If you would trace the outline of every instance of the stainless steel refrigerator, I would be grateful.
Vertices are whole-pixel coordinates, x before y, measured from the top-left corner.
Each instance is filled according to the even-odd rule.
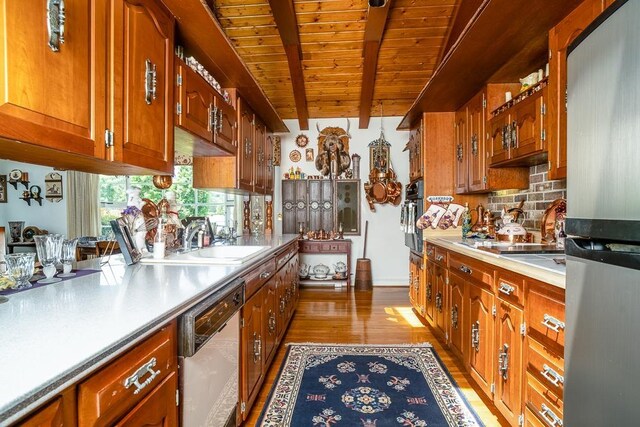
[[[567,125],[568,135],[567,211],[566,230],[570,237],[566,245],[567,258],[564,427],[640,426],[640,131],[640,0],[618,1],[577,39],[568,51]]]

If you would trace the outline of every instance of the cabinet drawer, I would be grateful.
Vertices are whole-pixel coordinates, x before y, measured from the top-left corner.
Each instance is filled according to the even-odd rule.
[[[549,390],[549,392],[558,397],[562,398],[564,385],[564,369],[563,371],[564,362],[562,358],[552,353],[548,352],[546,348],[537,343],[533,340],[529,340],[529,347],[527,355],[527,368],[530,374],[534,377]],[[553,401],[553,396],[549,398]]]
[[[314,253],[321,252],[321,246],[315,242],[305,241],[306,240],[302,240],[300,241],[299,242],[299,250],[300,252],[309,253]]]
[[[435,249],[434,261],[439,264],[446,267],[447,265],[447,251],[442,248],[436,246]]]
[[[507,301],[520,306],[524,306],[524,288],[525,278],[519,275],[508,271],[499,270],[497,271],[496,290],[497,294],[500,299]]]
[[[481,283],[492,285],[493,281],[493,270],[488,265],[474,261],[468,258],[453,253],[449,255],[449,266],[450,270],[459,272],[462,277],[471,278]]]
[[[279,270],[283,266],[297,253],[298,249],[296,244],[291,244],[282,252],[276,256],[276,268]]]
[[[245,300],[247,300],[261,288],[266,281],[276,273],[276,261],[273,257],[271,258],[252,270],[244,276],[245,282]]]
[[[177,369],[176,325],[174,321],[146,340],[80,384],[78,388],[78,402],[79,426],[111,425],[131,409],[146,396],[169,375]]]
[[[548,394],[545,394],[546,388],[528,373],[527,377],[526,400],[526,405],[533,413],[536,417],[542,421],[543,425],[552,426],[559,426],[558,420],[562,420],[563,414],[563,403],[561,399],[550,400],[549,397],[553,397]]]
[[[545,424],[536,416],[532,410],[527,407],[525,410],[525,427],[549,427],[549,426]]]
[[[544,285],[530,284],[527,300],[529,335],[544,345],[549,347],[559,354],[563,354],[565,334],[565,314],[564,295],[557,292],[561,290],[550,285]]]

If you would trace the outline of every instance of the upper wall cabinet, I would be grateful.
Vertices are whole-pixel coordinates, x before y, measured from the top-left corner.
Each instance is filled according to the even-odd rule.
[[[255,129],[255,116],[252,110],[244,100],[240,99],[238,101],[238,155],[237,153],[239,175],[238,180],[239,188],[243,190],[250,191],[254,191],[255,168],[254,168],[256,148],[254,131]]]
[[[30,142],[38,145],[90,156],[102,156],[104,151],[103,139],[105,102],[104,98],[106,65],[104,48],[106,24],[102,2],[82,0],[65,0],[63,10],[52,1],[38,0],[4,0],[0,9],[0,23],[2,34],[0,46],[0,135],[6,138]]]
[[[483,193],[503,189],[527,188],[529,184],[528,177],[529,173],[528,169],[523,167],[503,168],[490,168],[489,159],[491,148],[492,125],[487,123],[487,111],[499,99],[504,100],[504,91],[511,90],[513,85],[503,84],[489,84],[455,114],[455,124],[456,194]],[[500,142],[499,147],[503,147]]]
[[[224,99],[208,82],[179,58],[175,58],[176,64],[176,89],[175,128],[176,151],[185,154],[196,156],[212,156],[217,155],[230,156],[236,153],[235,136],[236,113],[234,107],[228,103]]]
[[[109,124],[114,133],[114,145],[111,159],[128,164],[134,164],[148,169],[170,173],[173,171],[174,148],[173,127],[174,25],[174,19],[158,0],[114,0],[113,5],[110,9],[113,32],[109,36],[110,44],[109,57],[111,65],[108,81],[114,83],[109,89],[111,107]]]
[[[422,127],[420,121],[418,125],[412,128],[409,135],[409,140],[403,151],[408,151],[409,155],[409,180],[412,181],[423,177],[423,158],[422,135]]]
[[[110,2],[79,0],[66,0],[63,7],[53,0],[4,0],[0,9],[0,30],[4,35],[0,50],[0,135],[4,139],[0,151],[5,158],[100,173],[171,173],[173,169],[173,123],[172,116],[173,94],[173,50],[174,20],[159,0],[114,0]]]

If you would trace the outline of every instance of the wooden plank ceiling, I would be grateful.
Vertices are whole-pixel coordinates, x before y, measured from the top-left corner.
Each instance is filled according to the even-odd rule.
[[[293,0],[294,17],[289,7],[291,0],[213,0],[214,12],[221,26],[280,115],[284,119],[299,118],[303,129],[307,118],[360,117],[360,127],[367,127],[370,116],[379,116],[381,102],[386,116],[402,116],[407,112],[429,79],[442,55],[457,10],[462,0],[387,0],[388,13],[377,11],[370,14],[367,0]],[[278,9],[275,18],[270,5],[281,3],[283,10]],[[295,24],[296,20],[299,43],[295,42]],[[301,58],[301,67],[295,65],[296,58]],[[365,47],[373,53],[366,53],[367,62],[365,66]]]

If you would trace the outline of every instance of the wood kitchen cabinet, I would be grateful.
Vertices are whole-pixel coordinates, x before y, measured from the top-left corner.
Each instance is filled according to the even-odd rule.
[[[423,316],[426,314],[425,287],[425,277],[422,257],[410,252],[409,279],[410,299],[414,308]]]
[[[70,387],[52,400],[34,411],[26,417],[14,424],[14,426],[27,427],[38,427],[42,426],[57,427],[68,427],[77,425],[75,387]]]
[[[468,302],[467,329],[470,339],[470,346],[466,360],[470,374],[487,397],[493,398],[492,386],[494,383],[494,337],[495,331],[493,310],[495,306],[495,297],[490,286],[470,282],[468,286]]]
[[[567,50],[570,44],[581,34],[583,30],[601,14],[612,2],[599,0],[587,0],[582,3],[553,28],[549,32],[549,46],[548,113],[548,124],[547,129],[548,143],[549,179],[559,179],[566,178],[567,158],[566,144],[567,140],[566,126],[567,122],[566,97],[567,83]]]
[[[240,412],[243,420],[245,420],[258,394],[284,334],[297,304],[297,241],[294,241],[279,253],[251,271],[245,277],[245,294],[248,298],[241,311],[240,366]]]
[[[489,84],[471,99],[457,112],[456,129],[456,193],[460,194],[473,193],[484,193],[501,189],[528,188],[529,184],[529,171],[527,167],[489,168],[489,149],[492,143],[492,130],[487,122],[488,112],[490,108],[499,106],[504,99],[504,91],[515,90],[514,84]]]
[[[522,309],[498,298],[497,307],[496,346],[497,361],[496,382],[494,403],[503,416],[513,425],[518,425],[523,409],[522,401],[523,371],[522,359],[524,343],[524,318]]]
[[[114,426],[119,427],[130,427],[149,426],[172,427],[178,425],[178,412],[175,404],[166,404],[175,400],[176,392],[178,384],[177,373],[173,372],[148,395],[120,421]]]
[[[447,317],[448,291],[448,270],[444,267],[436,264],[434,272],[434,317],[436,329],[448,340]]]
[[[0,78],[0,136],[82,155],[104,157],[105,102],[106,44],[106,23],[105,8],[100,1],[66,0],[64,12],[54,6],[48,14],[46,1],[36,0],[5,0],[0,10],[0,26],[3,34],[0,52],[0,67],[3,71]],[[47,21],[60,22],[59,13],[65,17],[64,34],[48,34]]]
[[[254,191],[254,180],[255,148],[254,135],[255,117],[253,112],[247,104],[240,97],[238,100],[238,150],[237,154],[238,170],[238,188],[248,191]]]
[[[468,295],[466,279],[454,271],[449,271],[449,303],[446,308],[449,314],[448,330],[449,344],[451,350],[462,360],[466,359],[469,336],[465,327],[468,308],[467,305]]]
[[[266,129],[264,124],[258,119],[256,118],[254,128],[254,147],[255,152],[254,167],[254,187],[253,191],[261,194],[265,194],[266,188],[267,161],[266,142]]]
[[[425,297],[424,301],[425,307],[425,311],[424,316],[428,323],[433,326],[435,323],[434,317],[435,309],[434,289],[435,277],[435,263],[430,260],[428,260],[426,264],[425,285]]]
[[[273,164],[273,136],[271,133],[267,133],[265,140],[265,166],[266,171],[265,194],[269,195],[273,195],[275,186],[275,172]]]
[[[176,82],[175,132],[176,151],[193,156],[230,156],[235,154],[236,148],[233,144],[233,137],[235,122],[235,109],[223,99],[221,95],[202,77],[178,57],[175,58],[177,75]]]
[[[172,174],[173,170],[174,148],[173,104],[174,96],[174,18],[159,0],[114,0],[110,9],[108,38],[110,42],[108,52],[110,67],[107,75],[108,81],[114,83],[108,89],[110,107],[106,126],[112,133],[113,144],[108,150],[107,159],[114,161],[136,165],[146,169]]]
[[[412,128],[409,135],[409,140],[403,151],[408,151],[409,157],[409,180],[412,181],[423,177],[423,158],[422,135],[422,126],[421,122],[418,122],[417,126]]]
[[[490,132],[489,137],[491,142],[489,155],[491,167],[514,166],[528,166],[534,164],[545,163],[547,154],[546,149],[546,142],[547,88],[544,87],[513,106],[494,117],[490,121]]]

